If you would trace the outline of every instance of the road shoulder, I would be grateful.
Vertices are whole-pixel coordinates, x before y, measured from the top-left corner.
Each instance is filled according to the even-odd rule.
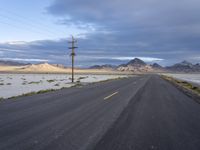
[[[174,85],[174,86],[185,94],[192,98],[193,99],[200,104],[200,87],[196,86],[193,84],[186,81],[175,79],[175,78],[164,75],[161,75],[161,79],[162,78],[167,81]]]

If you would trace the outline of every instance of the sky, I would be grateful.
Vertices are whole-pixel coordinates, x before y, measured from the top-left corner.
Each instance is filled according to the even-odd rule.
[[[8,0],[0,0],[0,60],[11,60],[16,61],[38,63],[43,62],[63,64],[69,66],[71,61],[70,58],[69,41],[72,34],[77,40],[76,59],[75,63],[77,67],[86,67],[94,65],[110,64],[117,65],[128,62],[130,60],[137,57],[148,63],[157,63],[166,66],[186,60],[195,63],[200,63],[200,0],[119,0],[103,0],[99,1],[95,0]]]

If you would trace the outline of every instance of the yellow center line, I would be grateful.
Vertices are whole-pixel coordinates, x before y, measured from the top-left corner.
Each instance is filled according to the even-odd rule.
[[[114,93],[104,98],[104,100],[106,100],[117,94],[118,94],[118,92],[114,92]]]

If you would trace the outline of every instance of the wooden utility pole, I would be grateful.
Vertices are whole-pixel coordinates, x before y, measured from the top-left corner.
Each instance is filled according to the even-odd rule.
[[[72,58],[72,84],[74,81],[74,61],[75,53],[75,49],[79,47],[75,47],[75,43],[77,43],[77,39],[76,41],[72,35],[72,41],[70,41],[68,42],[72,44],[72,46],[68,48],[72,50],[70,55]]]

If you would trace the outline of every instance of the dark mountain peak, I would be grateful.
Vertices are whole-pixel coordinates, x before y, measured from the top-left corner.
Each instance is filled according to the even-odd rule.
[[[90,67],[90,69],[115,69],[116,67],[116,66],[108,64],[104,64],[106,65],[95,65]]]
[[[175,64],[172,66],[170,67],[179,68],[184,68],[184,69],[188,68],[192,68],[193,66],[193,64],[185,60],[179,63]]]
[[[116,68],[116,66],[114,65],[106,64],[101,66],[104,66],[102,67],[109,68]]]
[[[182,72],[199,72],[200,71],[200,67],[198,65],[194,65],[191,63],[187,61],[183,61],[180,63],[178,63],[172,66],[167,67],[167,69],[171,71]]]
[[[101,66],[99,65],[94,65],[88,68],[92,69],[101,69]]]
[[[200,64],[198,63],[194,65],[194,68],[199,71],[200,71]]]
[[[193,65],[193,64],[185,60],[180,63],[178,64],[183,65],[189,65],[187,66]]]
[[[127,63],[127,65],[129,65],[136,66],[134,65],[141,66],[145,66],[147,64],[145,62],[138,58],[136,58],[132,60]]]
[[[159,69],[164,68],[162,66],[157,63],[155,63],[151,65],[154,69],[155,68]]]

